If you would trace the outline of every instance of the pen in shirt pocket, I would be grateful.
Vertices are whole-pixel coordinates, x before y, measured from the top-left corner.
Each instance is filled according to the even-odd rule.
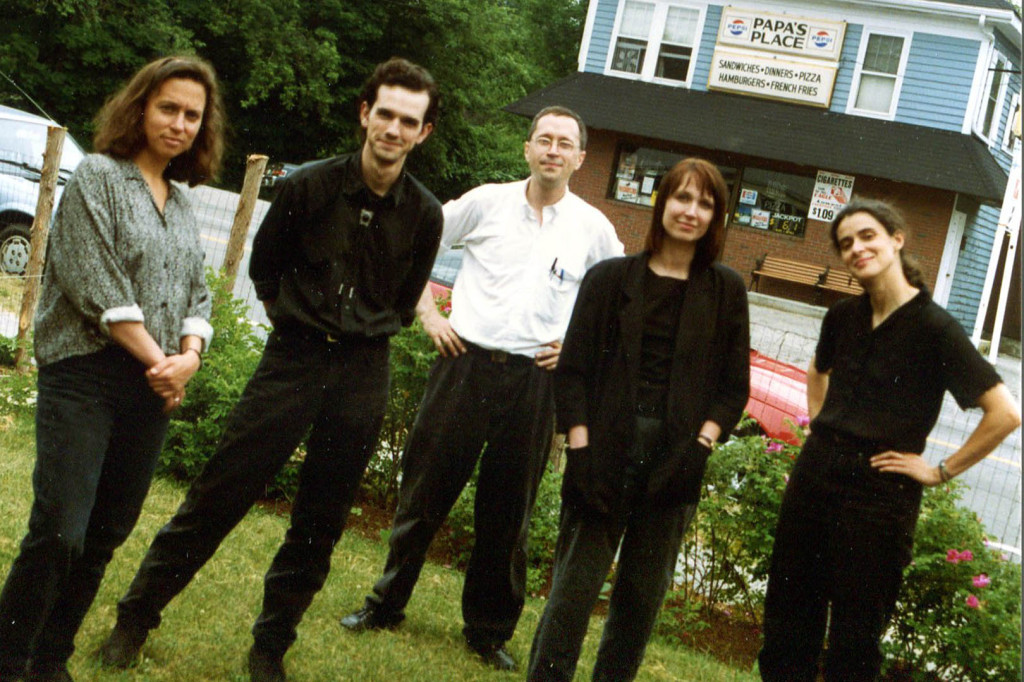
[[[564,278],[565,274],[564,268],[557,268],[558,258],[556,257],[553,262],[550,269],[550,275],[553,277],[557,277],[559,280],[564,282]]]

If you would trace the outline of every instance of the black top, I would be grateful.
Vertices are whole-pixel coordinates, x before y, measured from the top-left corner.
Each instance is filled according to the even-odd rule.
[[[413,321],[415,306],[427,282],[439,242],[443,220],[440,202],[410,174],[403,172],[385,196],[379,197],[362,180],[359,152],[303,165],[287,177],[254,239],[249,271],[259,299],[274,301],[268,314],[278,329],[309,328],[333,335],[390,336]]]
[[[919,453],[924,450],[926,439],[938,419],[945,390],[949,390],[962,408],[974,407],[981,395],[1001,381],[994,369],[975,349],[959,323],[931,299],[925,290],[896,310],[875,329],[871,329],[872,311],[867,294],[839,301],[826,314],[816,352],[816,369],[821,372],[831,371],[824,405],[812,424],[812,431],[820,427],[878,443],[880,449]]]
[[[688,281],[659,275],[648,268],[644,272],[643,291],[643,327],[638,381],[638,413],[661,416],[663,413],[683,299]]]
[[[644,327],[645,273],[648,269],[649,254],[645,253],[602,261],[589,270],[581,286],[555,373],[555,395],[557,427],[562,433],[579,424],[589,427],[590,454],[586,471],[592,485],[608,489],[610,497],[621,496],[623,468],[635,437],[635,419],[628,418],[637,405]],[[674,352],[668,379],[664,424],[668,452],[651,473],[646,495],[660,507],[698,501],[706,458],[706,449],[697,450],[696,435],[706,419],[720,424],[724,441],[740,417],[749,395],[750,352],[746,285],[741,275],[716,262],[709,268],[691,271],[673,344]]]

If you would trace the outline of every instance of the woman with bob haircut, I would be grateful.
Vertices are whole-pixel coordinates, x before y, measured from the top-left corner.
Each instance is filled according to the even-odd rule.
[[[0,595],[0,680],[72,680],[67,668],[76,633],[95,596],[108,562],[135,526],[166,432],[170,412],[181,404],[187,383],[202,364],[201,355],[211,338],[210,306],[196,221],[184,191],[171,180],[200,184],[217,173],[222,155],[224,118],[216,78],[209,64],[192,56],[162,58],[145,66],[98,112],[93,153],[84,159],[65,188],[50,234],[33,344],[39,369],[36,420],[37,456],[33,478],[34,499],[26,535]]]
[[[716,262],[723,240],[729,190],[717,167],[706,161],[692,158],[677,163],[661,180],[644,250],[640,254],[600,262],[584,277],[555,374],[557,429],[568,434],[568,459],[563,481],[561,518],[551,593],[533,641],[528,674],[529,681],[567,681],[573,678],[591,612],[622,540],[609,611],[593,673],[593,680],[631,680],[636,676],[660,605],[673,577],[682,538],[697,509],[706,463],[715,442],[726,439],[743,412],[749,392],[749,329],[745,284],[739,274]]]
[[[978,353],[957,321],[931,299],[920,272],[906,258],[904,220],[894,208],[882,201],[854,198],[831,222],[831,240],[844,264],[866,293],[839,301],[827,312],[806,380],[811,431],[794,466],[784,493],[773,550],[765,606],[765,640],[759,659],[761,677],[766,681],[813,682],[817,677],[826,629],[829,641],[823,671],[825,680],[849,682],[876,680],[883,663],[879,643],[891,617],[902,582],[903,569],[909,564],[923,487],[943,484],[981,460],[1021,423],[1017,405],[993,367]],[[933,466],[920,456],[937,418],[947,389],[962,408],[981,407],[984,416],[958,451]]]

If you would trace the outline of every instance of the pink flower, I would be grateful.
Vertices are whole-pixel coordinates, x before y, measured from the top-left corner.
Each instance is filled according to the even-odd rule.
[[[1005,562],[1009,560],[1009,556],[1005,553],[1001,553],[1000,556],[1000,560]]]
[[[974,557],[972,552],[969,550],[965,550],[959,553],[959,557],[960,561],[967,562],[973,560]]]
[[[986,574],[982,573],[972,578],[972,582],[975,588],[983,588],[988,586],[991,582],[990,578]]]
[[[980,609],[980,601],[975,595],[971,594],[966,598],[965,603],[969,608],[976,609]]]
[[[960,560],[960,556],[959,552],[955,549],[948,549],[946,557],[946,561],[953,564],[957,564]]]
[[[776,442],[772,442],[766,447],[766,452],[772,453],[781,452],[784,446],[780,443]]]
[[[799,415],[796,419],[796,424],[801,427],[807,427],[810,423],[810,418],[806,415]]]

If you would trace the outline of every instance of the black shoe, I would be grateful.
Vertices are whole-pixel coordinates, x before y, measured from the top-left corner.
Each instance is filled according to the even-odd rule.
[[[62,663],[61,664],[37,666],[30,665],[29,670],[25,677],[25,682],[75,682],[67,669],[66,664]]]
[[[515,659],[503,644],[490,644],[480,645],[468,644],[469,648],[476,653],[485,664],[497,670],[504,671],[516,671],[518,667]]]
[[[107,639],[99,648],[99,656],[102,665],[109,668],[126,669],[134,665],[138,662],[142,647],[148,637],[148,631],[131,627],[118,623],[111,632]]]
[[[392,629],[398,626],[405,618],[405,614],[392,612],[369,606],[364,607],[346,616],[340,620],[341,626],[353,632],[360,632],[368,630]]]
[[[286,682],[286,676],[282,656],[275,655],[268,653],[254,645],[250,650],[248,656],[248,666],[251,682]]]

